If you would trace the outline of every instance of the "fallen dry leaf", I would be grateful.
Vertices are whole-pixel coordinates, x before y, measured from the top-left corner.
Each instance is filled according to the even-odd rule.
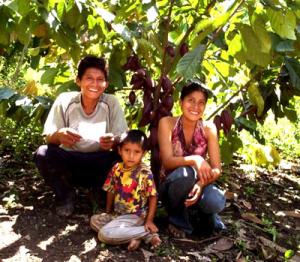
[[[198,252],[188,252],[186,253],[193,256],[198,260],[196,261],[210,262],[212,261],[209,257],[203,256]]]
[[[300,218],[300,211],[299,210],[295,210],[293,211],[282,211],[285,215],[291,217]]]
[[[237,200],[238,196],[236,193],[228,191],[226,191],[224,195],[225,195],[226,200]]]
[[[231,249],[234,243],[233,240],[226,238],[222,238],[217,241],[217,242],[212,245],[212,249],[219,251],[225,251]]]
[[[261,236],[258,237],[258,238],[261,243],[265,246],[270,247],[268,248],[274,249],[282,253],[285,253],[286,249],[278,245],[270,240],[267,239]]]
[[[241,215],[243,219],[250,221],[257,224],[263,225],[262,221],[258,217],[257,218],[255,214],[251,213],[242,213]]]
[[[155,254],[153,253],[148,251],[142,248],[141,249],[141,250],[145,258],[145,261],[147,262],[151,259],[149,258]]]
[[[248,209],[251,210],[252,208],[252,204],[249,202],[245,200],[241,200],[242,204]]]

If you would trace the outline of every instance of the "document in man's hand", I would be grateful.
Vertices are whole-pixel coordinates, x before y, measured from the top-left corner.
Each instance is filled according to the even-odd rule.
[[[91,123],[83,122],[79,124],[78,129],[79,134],[81,135],[83,139],[92,140],[99,142],[100,137],[106,133],[106,122],[95,123]]]

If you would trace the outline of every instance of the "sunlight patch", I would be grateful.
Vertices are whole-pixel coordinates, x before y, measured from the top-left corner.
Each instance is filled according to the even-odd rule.
[[[83,244],[84,250],[79,254],[81,255],[85,254],[94,249],[97,245],[97,243],[95,239],[93,237],[92,239],[86,240]]]
[[[47,239],[48,240],[42,241],[38,244],[36,245],[43,250],[47,250],[47,246],[53,243],[53,242],[55,238],[55,236],[52,236]]]
[[[72,232],[76,231],[77,227],[78,229],[78,224],[74,224],[76,225],[67,225],[65,229],[61,231],[62,232],[58,235],[61,236],[65,236]]]
[[[1,215],[0,217],[1,221],[0,226],[0,233],[1,237],[0,242],[0,250],[12,244],[17,241],[22,237],[20,234],[16,234],[14,231],[13,226],[15,225],[18,215],[11,217],[5,215]]]

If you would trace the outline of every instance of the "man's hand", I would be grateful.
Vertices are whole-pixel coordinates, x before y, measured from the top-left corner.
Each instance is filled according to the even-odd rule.
[[[105,150],[109,150],[113,147],[114,143],[114,135],[111,133],[108,133],[104,134],[104,135],[100,137],[99,141],[101,149]]]
[[[156,225],[151,221],[146,221],[144,225],[146,231],[152,233],[157,233],[158,231],[158,229]]]
[[[202,188],[197,182],[193,187],[189,194],[187,199],[186,199],[184,204],[185,204],[186,208],[187,207],[194,205],[198,200],[200,196],[202,191]]]
[[[53,139],[59,142],[57,143],[60,144],[61,144],[69,148],[71,148],[75,144],[80,141],[81,137],[82,138],[78,133],[77,131],[71,128],[63,128],[59,130],[54,134],[53,135]]]

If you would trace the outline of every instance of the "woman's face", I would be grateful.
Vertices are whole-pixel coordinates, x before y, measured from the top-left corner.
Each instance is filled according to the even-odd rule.
[[[202,118],[205,108],[206,104],[205,95],[200,91],[194,91],[188,95],[183,98],[180,102],[182,113],[184,117],[192,121],[196,121]]]

